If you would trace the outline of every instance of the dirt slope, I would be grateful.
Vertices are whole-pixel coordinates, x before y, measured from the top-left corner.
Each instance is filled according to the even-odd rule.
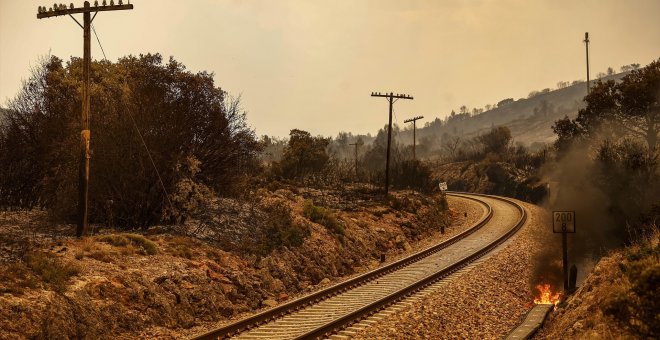
[[[302,215],[305,199],[300,195],[280,191],[268,195],[291,206],[295,220],[310,227],[310,233],[300,247],[276,249],[264,256],[222,250],[212,243],[191,237],[172,234],[156,227],[146,234],[126,234],[108,233],[80,240],[69,237],[54,237],[37,227],[27,236],[26,225],[38,225],[43,216],[40,212],[4,212],[0,214],[0,248],[3,260],[0,264],[0,338],[95,338],[176,337],[194,334],[231,319],[271,306],[332,283],[338,279],[379,266],[381,254],[385,254],[388,262],[426,244],[452,235],[464,228],[465,220],[462,216],[467,206],[457,205],[461,211],[451,210],[430,229],[418,220],[418,214],[405,210],[411,205],[397,204],[398,210],[389,205],[376,204],[344,210],[331,210],[346,232],[341,238],[323,225],[312,222]],[[409,201],[422,211],[429,202],[410,192]],[[451,215],[454,221],[443,236],[438,231],[441,221]]]

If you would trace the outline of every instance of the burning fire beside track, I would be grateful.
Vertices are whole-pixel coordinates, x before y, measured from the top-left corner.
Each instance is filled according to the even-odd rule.
[[[538,295],[535,297],[534,302],[536,304],[552,304],[556,307],[562,295],[561,292],[553,292],[551,285],[546,283],[547,284],[540,284],[536,285],[536,289],[539,291]]]

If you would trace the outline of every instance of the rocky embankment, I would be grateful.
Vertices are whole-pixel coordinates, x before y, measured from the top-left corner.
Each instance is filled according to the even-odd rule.
[[[431,206],[440,202],[412,193],[399,193],[386,204],[378,203],[354,205],[351,209],[342,210],[316,207],[301,194],[285,190],[262,193],[265,201],[276,201],[290,208],[290,224],[300,226],[307,232],[299,246],[275,246],[243,252],[223,246],[232,242],[212,242],[212,235],[222,235],[222,230],[210,231],[193,222],[186,232],[172,232],[165,228],[153,228],[144,233],[118,233],[105,230],[95,236],[79,240],[62,234],[62,230],[43,226],[43,212],[0,212],[0,249],[3,256],[0,265],[0,338],[172,338],[192,335],[237,318],[331,284],[341,279],[379,266],[383,254],[387,262],[459,232],[478,218],[480,207],[460,199],[450,199],[450,209],[433,221],[424,218]],[[240,225],[245,221],[229,219],[221,225]],[[447,233],[441,235],[438,228],[445,222]],[[192,231],[200,233],[203,237],[184,236]]]

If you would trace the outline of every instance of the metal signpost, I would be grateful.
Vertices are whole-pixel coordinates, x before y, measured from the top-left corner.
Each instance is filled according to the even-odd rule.
[[[564,289],[567,293],[569,290],[568,257],[567,250],[567,233],[575,233],[575,211],[553,211],[553,233],[562,233],[563,270]]]

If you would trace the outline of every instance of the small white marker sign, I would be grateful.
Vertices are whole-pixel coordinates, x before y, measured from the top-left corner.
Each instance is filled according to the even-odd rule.
[[[553,233],[575,233],[575,211],[553,211]]]
[[[439,189],[442,191],[446,191],[448,189],[447,184],[446,182],[443,182],[439,183]]]

